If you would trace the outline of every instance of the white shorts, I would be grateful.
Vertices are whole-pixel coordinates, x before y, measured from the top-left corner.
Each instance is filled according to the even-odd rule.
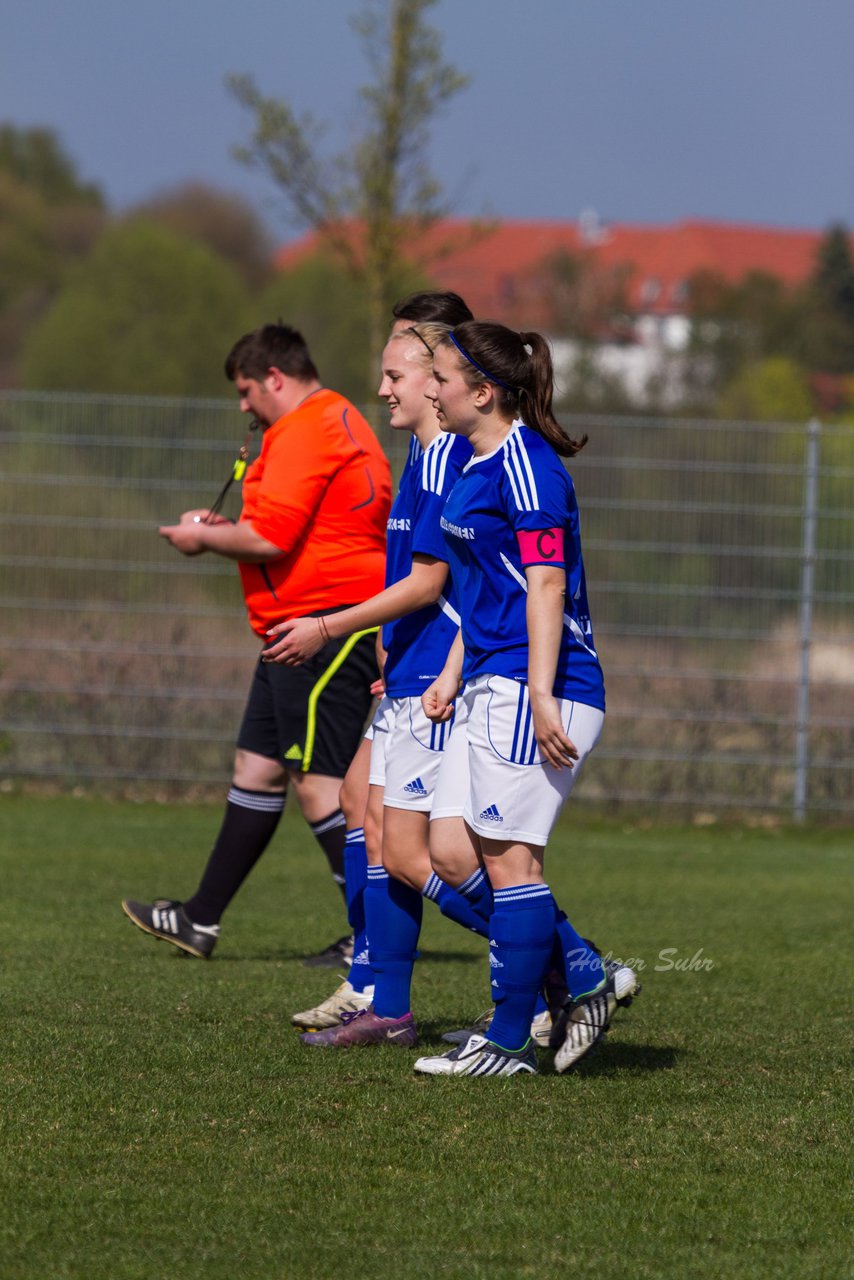
[[[446,744],[453,739],[452,722],[435,724],[425,716],[419,696],[388,699],[392,712],[375,732],[372,751],[371,782],[374,780],[374,753],[383,750],[385,763],[384,806],[423,812],[431,812],[435,787]],[[378,739],[384,739],[384,747],[378,746]]]
[[[364,738],[372,743],[369,778],[369,784],[384,787],[386,775],[386,754],[389,736],[394,719],[393,700],[383,695]]]
[[[541,847],[545,846],[560,812],[577,781],[586,758],[598,742],[604,721],[604,713],[595,707],[565,699],[560,700],[562,723],[580,755],[573,768],[555,768],[543,760],[534,737],[527,685],[501,676],[481,676],[467,684],[459,700],[467,709],[468,778],[460,768],[452,778],[449,769],[442,801],[463,799],[463,817],[476,834],[493,839],[518,841]]]
[[[434,792],[431,819],[454,817],[462,817],[469,789],[469,770],[467,728],[469,708],[461,695],[455,702],[454,730],[444,750]]]

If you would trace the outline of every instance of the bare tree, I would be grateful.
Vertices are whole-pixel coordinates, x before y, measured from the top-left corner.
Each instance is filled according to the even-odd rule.
[[[255,118],[250,143],[234,151],[240,161],[265,170],[281,192],[298,223],[313,228],[340,256],[367,292],[372,358],[379,356],[387,330],[395,280],[409,246],[441,215],[440,190],[424,155],[431,122],[440,108],[466,85],[468,79],[443,61],[440,38],[425,16],[437,0],[366,0],[352,24],[366,51],[373,81],[359,92],[367,111],[363,136],[350,154],[325,160],[320,150],[321,127],[311,115],[297,115],[290,103],[262,95],[249,75],[231,76],[228,82],[233,93]]]

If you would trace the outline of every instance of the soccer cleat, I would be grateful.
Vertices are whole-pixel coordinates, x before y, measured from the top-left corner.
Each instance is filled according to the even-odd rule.
[[[123,911],[138,928],[160,940],[168,941],[186,953],[201,958],[209,958],[220,934],[220,925],[204,926],[193,923],[186,914],[182,902],[171,900],[158,900],[151,904],[144,904],[131,900],[123,900],[121,904]]]
[[[445,1042],[457,1045],[462,1045],[473,1035],[486,1035],[495,1013],[494,1006],[476,1018],[469,1027],[453,1030],[443,1034],[442,1038]],[[552,1015],[545,1009],[539,1014],[535,1015],[531,1023],[530,1034],[535,1043],[541,1047],[545,1048],[549,1046],[552,1023]]]
[[[372,1000],[374,988],[370,986],[362,993],[356,992],[348,980],[344,980],[330,997],[320,1003],[317,1007],[301,1012],[295,1013],[291,1018],[292,1024],[310,1031],[316,1031],[339,1025],[344,1014],[357,1012],[368,1007]]]
[[[607,978],[598,990],[578,1000],[568,1000],[554,1025],[550,1040],[551,1047],[556,1050],[554,1062],[555,1070],[561,1074],[573,1066],[600,1041],[607,1031],[616,1008],[633,997],[637,988],[637,977],[633,970],[622,965]]]
[[[536,1050],[531,1039],[520,1050],[510,1051],[502,1048],[478,1034],[474,1034],[463,1044],[440,1056],[418,1058],[413,1066],[417,1072],[434,1075],[468,1075],[472,1076],[509,1075],[520,1073],[536,1074],[538,1070]]]
[[[623,996],[617,1000],[618,1007],[628,1008],[632,1002],[642,991],[642,986],[640,982],[636,980],[634,988],[632,992]],[[606,978],[610,978],[616,975],[619,970],[624,967],[619,960],[611,959],[607,959],[603,958],[602,962]]]
[[[344,964],[348,966],[352,963],[354,939],[352,935],[345,935],[318,953],[304,957],[303,964],[307,967],[314,967],[337,968]]]
[[[391,1044],[412,1048],[417,1042],[417,1027],[410,1012],[399,1018],[380,1018],[370,1007],[349,1013],[343,1013],[339,1025],[315,1032],[302,1034],[300,1038],[303,1043],[313,1046],[345,1048],[364,1045]]]

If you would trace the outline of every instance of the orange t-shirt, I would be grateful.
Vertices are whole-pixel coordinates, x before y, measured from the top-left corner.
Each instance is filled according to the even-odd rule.
[[[336,392],[323,388],[309,395],[305,401],[265,430],[260,455],[247,471],[243,484],[243,506],[240,519],[250,521],[257,533],[286,553],[264,564],[239,563],[250,626],[262,637],[274,623],[313,612],[360,602],[384,588],[386,524],[391,504],[391,477],[389,464],[369,424],[352,404]]]

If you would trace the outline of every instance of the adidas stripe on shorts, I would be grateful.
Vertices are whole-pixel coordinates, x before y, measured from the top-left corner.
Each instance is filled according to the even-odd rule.
[[[458,754],[455,769],[449,758],[447,771],[440,781],[434,817],[439,816],[438,801],[448,806],[454,795],[469,826],[480,835],[498,840],[516,840],[537,846],[545,846],[562,807],[576,783],[586,758],[598,742],[605,716],[600,709],[566,699],[560,699],[562,722],[580,755],[573,768],[556,768],[542,759],[534,734],[527,685],[502,676],[481,676],[467,684],[458,701],[467,708],[467,778]]]
[[[439,725],[434,724],[424,714],[420,697],[383,698],[373,723],[373,733],[370,778],[371,784],[384,785],[384,806],[426,812],[431,810],[436,782],[445,747],[453,736],[451,732],[453,721]]]

